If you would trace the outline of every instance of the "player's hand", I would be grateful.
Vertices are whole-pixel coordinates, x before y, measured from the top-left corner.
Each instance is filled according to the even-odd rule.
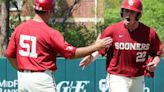
[[[105,48],[107,48],[111,46],[113,41],[111,37],[107,37],[102,39],[100,39],[100,35],[99,35],[95,43],[100,49]]]
[[[151,71],[149,72],[154,72],[156,67],[155,67],[153,62],[150,62],[147,66],[147,70]]]
[[[89,55],[85,57],[80,61],[79,65],[82,69],[82,70],[91,63],[92,57],[93,59],[92,55]]]
[[[147,70],[151,71],[149,72],[154,72],[160,60],[160,58],[158,56],[154,58],[153,61],[147,64]]]

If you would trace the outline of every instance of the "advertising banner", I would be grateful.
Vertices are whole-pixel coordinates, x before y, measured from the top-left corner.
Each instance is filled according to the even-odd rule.
[[[110,92],[110,91],[106,82],[107,73],[105,69],[105,58],[100,58],[88,66],[83,70],[79,67],[79,63],[81,59],[67,60],[62,58],[58,58],[57,63],[58,68],[56,72],[54,74],[54,78],[56,82],[57,88],[59,92]],[[11,66],[6,58],[2,57],[0,59],[0,92],[18,92],[17,87],[18,87],[17,74],[18,74],[16,70]],[[161,59],[161,62],[155,73],[155,77],[154,79],[146,77],[145,78],[145,82],[146,82],[144,90],[146,92],[164,92],[164,86],[163,88],[164,83],[164,79],[162,77],[164,76],[164,72],[162,71],[164,68],[164,59]]]

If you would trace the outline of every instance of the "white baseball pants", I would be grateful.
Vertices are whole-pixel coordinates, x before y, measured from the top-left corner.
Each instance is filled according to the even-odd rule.
[[[144,76],[135,77],[131,78],[117,75],[109,74],[108,74],[107,78],[107,82],[109,86],[109,92],[144,92],[144,88],[145,84],[144,80]]]
[[[18,72],[18,92],[57,92],[56,86],[55,82],[53,78],[53,74],[51,70],[47,70],[43,72],[32,72],[28,71]]]

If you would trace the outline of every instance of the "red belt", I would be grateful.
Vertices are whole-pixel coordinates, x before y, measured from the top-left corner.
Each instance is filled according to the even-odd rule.
[[[45,72],[45,70],[19,70],[19,72]]]

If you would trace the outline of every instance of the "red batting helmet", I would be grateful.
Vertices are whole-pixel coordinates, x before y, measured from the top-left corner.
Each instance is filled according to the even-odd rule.
[[[55,5],[55,0],[35,0],[34,5],[34,9],[40,11],[46,11],[53,10]]]
[[[123,9],[127,9],[141,13],[142,11],[142,4],[141,0],[124,0],[121,7]]]

